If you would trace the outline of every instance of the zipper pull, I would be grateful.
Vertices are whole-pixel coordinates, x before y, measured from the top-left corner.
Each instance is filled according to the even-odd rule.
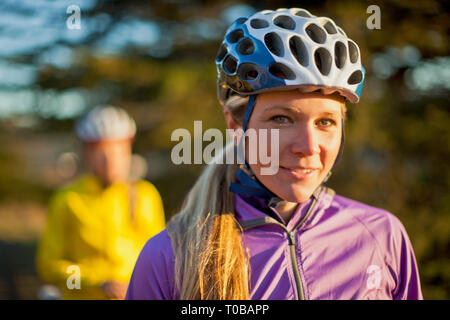
[[[294,247],[296,243],[295,236],[295,231],[292,231],[288,233],[289,237],[289,245],[294,245]]]

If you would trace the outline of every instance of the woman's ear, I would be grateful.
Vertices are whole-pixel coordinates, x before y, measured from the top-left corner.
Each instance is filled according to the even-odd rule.
[[[235,122],[231,113],[229,109],[230,108],[225,107],[223,113],[224,111],[224,114],[228,129],[231,129],[236,130],[241,128],[241,126]]]
[[[228,130],[229,129],[235,130],[239,129],[242,129],[242,126],[240,125],[234,120],[230,110],[226,106],[223,110],[223,115],[225,116],[225,120],[227,123]]]

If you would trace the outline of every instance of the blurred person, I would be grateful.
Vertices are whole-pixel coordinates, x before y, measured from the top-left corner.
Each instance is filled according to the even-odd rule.
[[[136,130],[135,121],[122,109],[111,106],[101,106],[93,109],[76,123],[76,133],[83,143],[83,156],[85,164],[90,172],[55,193],[50,200],[47,226],[38,247],[37,258],[37,271],[43,280],[59,287],[65,299],[123,299],[136,259],[146,240],[161,231],[166,226],[162,202],[158,191],[150,182],[142,180],[136,182],[129,179],[132,144]]]
[[[147,242],[138,258],[127,293],[127,299],[416,299],[422,299],[418,270],[412,246],[402,223],[391,213],[339,195],[324,185],[343,152],[346,102],[357,103],[360,99],[364,75],[358,46],[329,18],[315,16],[303,9],[294,8],[262,11],[235,21],[228,30],[216,57],[218,96],[229,128],[246,130],[279,129],[279,169],[274,175],[261,174],[268,164],[259,159],[254,163],[249,163],[247,151],[245,165],[215,163],[208,165],[187,196],[183,208],[169,222],[167,228]],[[242,139],[228,145],[223,152],[223,157],[241,143]]]

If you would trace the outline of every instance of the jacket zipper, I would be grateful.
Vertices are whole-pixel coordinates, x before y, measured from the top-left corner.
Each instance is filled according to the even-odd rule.
[[[299,269],[295,247],[296,243],[295,238],[295,231],[291,231],[293,232],[288,232],[289,238],[289,244],[291,261],[293,269],[296,285],[298,298],[299,300],[303,300],[305,299],[303,286],[301,280]]]
[[[266,224],[274,224],[278,225],[283,228],[287,234],[289,243],[291,262],[295,279],[298,299],[303,300],[305,299],[304,292],[304,288],[301,279],[297,257],[296,248],[295,249],[296,244],[295,235],[296,231],[301,227],[304,222],[308,217],[312,211],[317,201],[317,197],[314,197],[310,206],[304,217],[301,220],[293,229],[290,233],[285,225],[270,217],[268,217],[252,220],[254,221],[248,221],[243,225],[241,224],[244,230]]]
[[[295,232],[301,227],[304,222],[308,217],[312,211],[317,201],[317,197],[314,197],[310,206],[304,217],[301,220],[293,229],[290,233],[283,225],[285,230],[288,234],[289,240],[290,254],[293,270],[294,276],[296,283],[298,298],[300,300],[305,300],[304,292],[304,288],[301,279],[298,262],[297,258]]]

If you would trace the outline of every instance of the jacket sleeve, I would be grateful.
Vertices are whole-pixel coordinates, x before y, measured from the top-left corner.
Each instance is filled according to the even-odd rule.
[[[65,200],[64,194],[60,192],[54,195],[50,201],[47,216],[47,221],[46,228],[39,242],[36,257],[36,265],[39,276],[46,282],[61,285],[63,284],[68,275],[66,273],[67,269],[72,263],[69,261],[64,259],[65,254],[64,251],[65,246],[64,235],[64,228],[66,215]]]
[[[49,205],[46,228],[39,242],[36,255],[36,266],[38,274],[44,282],[55,284],[63,288],[66,288],[66,282],[71,274],[69,267],[74,264],[79,268],[81,275],[81,287],[98,287],[101,283],[94,275],[98,274],[99,265],[104,265],[104,262],[99,260],[88,263],[82,263],[79,261],[72,261],[70,258],[70,249],[76,250],[70,247],[74,245],[68,239],[70,233],[79,231],[72,226],[68,226],[67,221],[69,213],[67,205],[67,192],[61,191],[55,194],[50,200]]]
[[[170,239],[166,229],[147,241],[138,258],[130,281],[126,297],[126,300],[171,300],[175,299],[174,282],[174,257]]]
[[[395,288],[392,293],[393,300],[422,300],[423,298],[417,264],[412,245],[405,229],[401,222],[396,217],[392,216],[392,235],[390,245],[393,274],[396,284]]]

